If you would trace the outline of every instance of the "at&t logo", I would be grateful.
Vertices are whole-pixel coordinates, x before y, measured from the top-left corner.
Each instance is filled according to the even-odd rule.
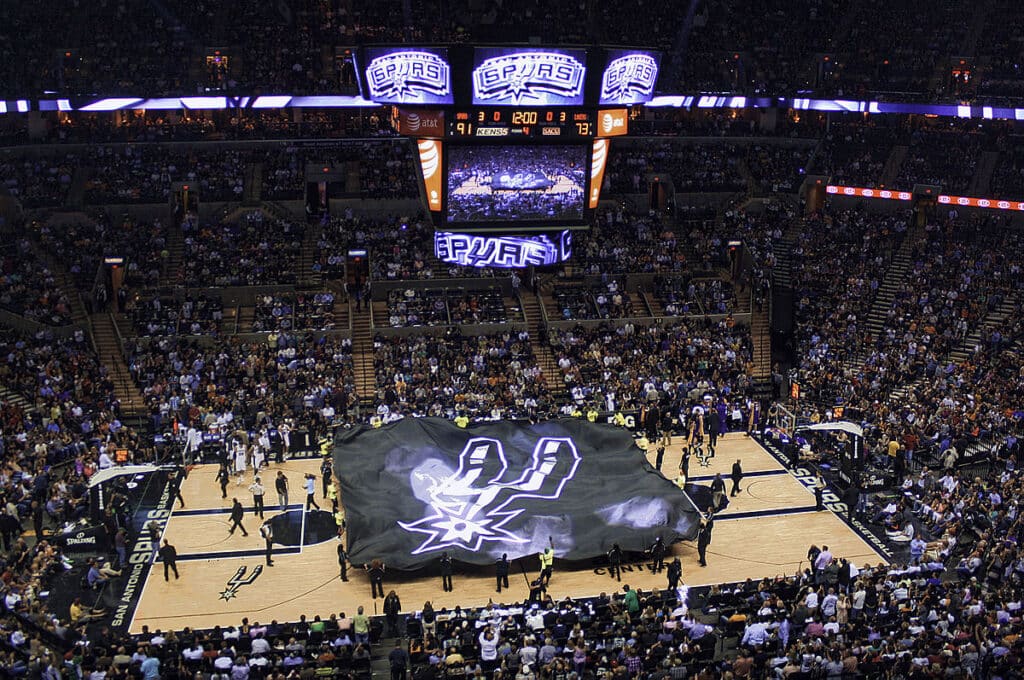
[[[627,104],[644,102],[652,97],[659,67],[655,58],[646,54],[633,54],[617,58],[610,62],[603,75],[600,99],[601,103],[618,103]]]
[[[372,60],[367,67],[366,74],[371,99],[401,102],[435,102],[448,96],[450,92],[450,67],[444,59],[432,53],[416,51],[402,51],[381,56]]]
[[[568,55],[545,52],[521,52],[483,60],[473,71],[474,99],[481,103],[504,102],[519,104],[525,100],[540,104],[573,104],[581,96],[585,72],[585,67],[576,59]]]

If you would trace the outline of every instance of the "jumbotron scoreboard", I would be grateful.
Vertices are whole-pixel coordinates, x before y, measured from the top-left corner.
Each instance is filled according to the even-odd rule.
[[[598,113],[593,110],[570,108],[494,108],[454,110],[448,123],[447,137],[452,138],[472,138],[533,137],[545,139],[593,138],[598,131]],[[624,135],[626,127],[625,109],[619,109],[615,111],[615,120]]]
[[[515,266],[552,264],[570,257],[572,230],[585,229],[598,204],[611,138],[628,133],[631,108],[652,99],[660,63],[659,52],[599,47],[396,46],[363,48],[358,57],[364,97],[392,107],[392,120],[399,133],[416,141],[427,201],[436,233],[436,255],[443,260],[470,266]]]

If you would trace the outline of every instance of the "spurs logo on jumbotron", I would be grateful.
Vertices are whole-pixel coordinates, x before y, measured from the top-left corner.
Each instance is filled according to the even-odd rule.
[[[404,51],[378,57],[372,60],[367,67],[366,72],[371,99],[389,99],[407,101],[448,96],[450,90],[450,68],[444,59],[430,52]]]
[[[579,96],[582,91],[585,68],[577,59],[563,54],[544,52],[522,52],[483,60],[473,71],[474,92],[476,99],[485,102],[508,101],[516,105],[526,100],[535,103],[550,103],[549,98],[559,103]]]
[[[504,526],[524,512],[528,503],[532,506],[537,500],[557,500],[577,471],[581,458],[574,442],[568,438],[541,438],[534,447],[530,464],[521,471],[510,470],[501,441],[491,438],[477,437],[469,440],[462,451],[458,469],[453,473],[439,461],[433,459],[412,472],[410,481],[415,494],[428,502],[427,516],[413,523],[397,522],[404,530],[425,534],[427,539],[411,554],[419,554],[454,548],[476,552],[485,541],[518,544],[530,543],[530,537],[517,535]]]
[[[634,54],[617,58],[610,63],[604,72],[600,97],[601,102],[635,103],[648,99],[653,93],[658,71],[657,61],[648,54]]]
[[[540,266],[555,264],[571,257],[571,232],[563,231],[558,246],[546,235],[534,237],[491,237],[439,232],[435,234],[435,254],[441,261],[457,264],[461,266],[507,268],[521,268],[533,265]]]

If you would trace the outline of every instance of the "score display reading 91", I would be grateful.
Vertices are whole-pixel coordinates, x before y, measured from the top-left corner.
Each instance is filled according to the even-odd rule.
[[[463,138],[526,137],[559,138],[581,138],[592,137],[596,135],[595,115],[593,111],[554,108],[538,109],[496,108],[455,111],[449,122],[448,131],[450,137]]]

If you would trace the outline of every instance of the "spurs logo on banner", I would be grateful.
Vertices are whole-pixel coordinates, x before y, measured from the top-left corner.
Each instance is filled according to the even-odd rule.
[[[237,596],[237,592],[242,586],[252,584],[261,574],[263,570],[263,565],[258,565],[252,572],[247,575],[247,566],[240,566],[235,573],[227,582],[227,586],[224,590],[220,592],[220,599],[227,601]]]
[[[450,68],[443,58],[431,53],[414,51],[402,51],[378,57],[372,60],[367,67],[366,72],[371,99],[377,99],[401,101],[414,101],[418,98],[428,97],[444,97],[449,94]]]
[[[584,80],[585,68],[577,59],[563,54],[544,52],[524,52],[500,56],[484,60],[473,70],[473,80],[475,99],[484,102],[508,101],[516,105],[527,99],[537,103],[546,103],[549,95],[559,100],[577,97],[581,94]]]
[[[644,54],[632,54],[615,59],[609,63],[603,74],[600,101],[604,103],[634,103],[648,100],[652,96],[658,72],[658,63],[652,56]]]
[[[510,470],[501,441],[492,438],[476,437],[467,442],[460,455],[459,467],[454,473],[438,477],[422,469],[412,472],[411,484],[425,493],[428,505],[426,517],[411,523],[397,522],[404,530],[423,534],[427,537],[412,555],[460,547],[475,553],[485,541],[522,544],[530,541],[529,537],[517,535],[503,527],[526,510],[527,501],[532,508],[536,500],[557,500],[575,474],[581,459],[574,442],[568,438],[541,438],[534,447],[530,464],[522,471]]]

